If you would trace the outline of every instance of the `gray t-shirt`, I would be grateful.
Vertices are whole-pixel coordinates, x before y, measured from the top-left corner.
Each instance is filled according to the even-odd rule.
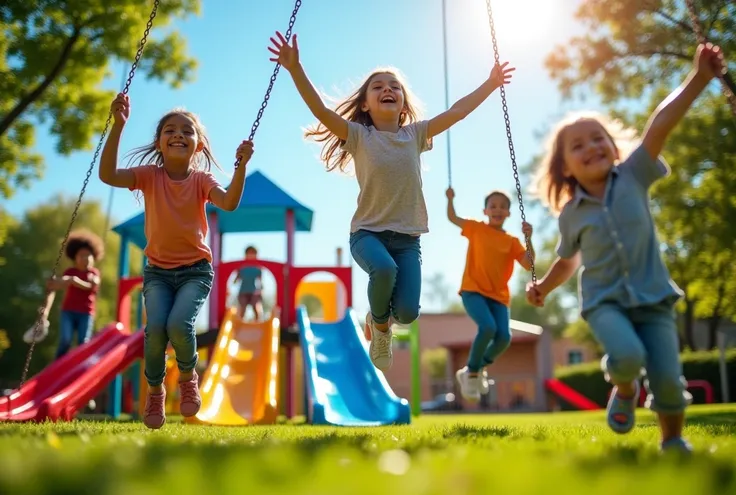
[[[421,153],[432,149],[432,140],[427,138],[428,121],[420,121],[400,128],[396,133],[377,130],[374,126],[367,126],[348,121],[348,137],[342,148],[351,154],[355,165],[355,171],[360,190],[357,201],[357,208],[351,223],[351,233],[361,229],[376,232],[388,230],[409,235],[419,235],[428,232],[428,216],[422,189],[421,164],[420,157]]]

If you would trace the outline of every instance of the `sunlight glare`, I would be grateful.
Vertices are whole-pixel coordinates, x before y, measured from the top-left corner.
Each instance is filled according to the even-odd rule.
[[[533,0],[529,1],[509,0],[491,0],[497,40],[502,59],[504,58],[503,53],[510,51],[519,46],[530,47],[534,46],[539,47],[553,31],[554,23],[560,21],[557,13],[560,9],[559,0]],[[468,8],[457,8],[449,11],[453,2],[448,5],[448,28],[452,33],[451,25],[464,26],[462,31],[471,35],[474,40],[482,43],[492,50],[491,33],[487,15],[486,2],[472,0],[472,5],[468,4]],[[470,2],[470,0],[457,2],[458,6]]]

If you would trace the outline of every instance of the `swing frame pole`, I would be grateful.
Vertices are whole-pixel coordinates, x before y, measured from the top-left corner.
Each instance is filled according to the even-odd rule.
[[[446,0],[442,0],[442,32],[443,54],[444,89],[445,105],[445,110],[449,109],[449,81],[448,66],[447,43],[446,10]],[[448,175],[448,187],[452,187],[452,169],[451,148],[450,129],[445,130],[446,138],[446,155]]]

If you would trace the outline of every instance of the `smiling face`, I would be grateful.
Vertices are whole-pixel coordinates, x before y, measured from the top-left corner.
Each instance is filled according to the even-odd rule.
[[[394,120],[398,122],[400,116],[405,110],[405,94],[401,83],[395,75],[388,73],[377,73],[372,76],[368,82],[366,89],[364,101],[361,106],[361,110],[370,114],[373,120]]]
[[[508,197],[500,193],[491,193],[487,199],[484,212],[487,216],[489,225],[496,228],[501,228],[506,220],[510,215],[510,201]]]
[[[81,270],[87,270],[94,266],[94,256],[91,250],[87,248],[81,248],[76,254],[74,258],[74,262],[76,267]]]
[[[197,128],[197,124],[194,120],[187,116],[182,114],[174,114],[164,120],[161,127],[156,144],[156,149],[161,152],[165,165],[185,165],[188,167],[192,159],[196,153],[201,152],[204,147],[204,143],[200,138]]]
[[[583,119],[572,124],[564,130],[562,149],[562,153],[564,161],[564,174],[568,177],[573,177],[584,187],[588,184],[605,181],[608,175],[620,155],[610,135],[598,121],[589,119]]]

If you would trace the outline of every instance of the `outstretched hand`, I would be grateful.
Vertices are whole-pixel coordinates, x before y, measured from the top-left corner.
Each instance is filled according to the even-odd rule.
[[[511,82],[512,73],[516,70],[514,67],[507,67],[509,62],[505,62],[501,64],[496,64],[492,70],[489,78],[495,88],[508,84]]]
[[[698,73],[711,79],[715,77],[719,77],[726,72],[726,65],[723,53],[720,47],[711,43],[706,43],[698,46],[695,58],[695,65]]]
[[[277,62],[286,69],[290,71],[299,64],[299,51],[297,39],[297,35],[295,33],[291,38],[291,45],[281,33],[277,31],[276,34],[278,41],[273,37],[269,38],[273,45],[268,47],[268,50],[276,56],[269,59],[270,61]]]
[[[446,191],[446,195],[448,199],[449,200],[453,200],[455,196],[455,193],[451,186]]]

